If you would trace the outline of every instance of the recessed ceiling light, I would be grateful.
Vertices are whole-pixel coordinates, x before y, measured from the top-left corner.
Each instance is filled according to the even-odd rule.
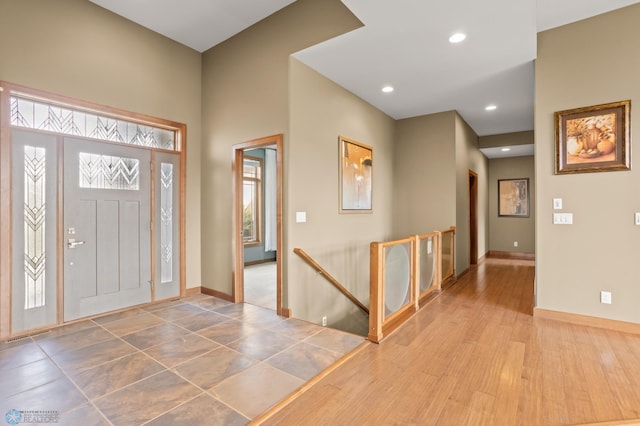
[[[462,33],[455,33],[449,37],[449,42],[453,43],[457,43],[461,42],[466,39],[466,35]]]
[[[384,86],[382,89],[383,92],[385,93],[389,93],[394,91],[394,88],[391,86]]]
[[[502,148],[501,151],[503,152],[507,152],[511,150],[510,148]]]
[[[487,111],[492,111],[497,109],[497,106],[495,105],[489,105],[484,109]]]

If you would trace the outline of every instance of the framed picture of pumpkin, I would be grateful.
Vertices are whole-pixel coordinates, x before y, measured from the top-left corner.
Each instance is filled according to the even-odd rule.
[[[556,174],[595,172],[626,170],[631,170],[630,139],[630,100],[611,103],[556,112],[555,113],[556,148]]]

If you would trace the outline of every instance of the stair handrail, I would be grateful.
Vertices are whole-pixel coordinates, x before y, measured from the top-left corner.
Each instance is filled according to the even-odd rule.
[[[369,308],[368,308],[350,292],[335,278],[330,274],[319,264],[310,256],[303,250],[299,248],[294,248],[293,251],[295,253],[299,256],[308,264],[327,279],[331,284],[335,287],[345,296],[350,300],[364,312],[369,316]]]

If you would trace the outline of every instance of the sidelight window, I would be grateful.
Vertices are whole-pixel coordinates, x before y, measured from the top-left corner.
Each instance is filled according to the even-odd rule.
[[[46,206],[46,149],[38,147],[24,146],[24,260],[25,282],[25,310],[45,306],[46,261]]]

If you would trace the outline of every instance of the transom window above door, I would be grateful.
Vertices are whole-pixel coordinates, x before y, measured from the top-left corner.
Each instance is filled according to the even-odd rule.
[[[88,111],[42,102],[24,97],[13,95],[10,100],[11,110],[11,125],[31,129],[47,131],[72,136],[84,137],[109,142],[115,142],[151,148],[155,148],[176,151],[180,150],[176,140],[176,131],[134,122],[119,118],[111,117]]]

